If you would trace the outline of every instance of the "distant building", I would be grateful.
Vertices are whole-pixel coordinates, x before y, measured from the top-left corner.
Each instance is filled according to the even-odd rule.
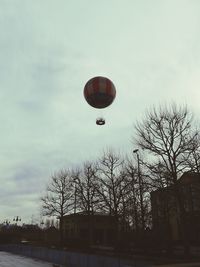
[[[159,235],[170,235],[171,240],[177,241],[181,239],[180,225],[179,218],[179,214],[178,207],[173,185],[168,187],[167,187],[151,192],[152,219],[153,228],[155,232]],[[187,172],[182,175],[178,181],[178,185],[183,205],[184,205],[185,221],[189,235],[190,241],[195,242],[200,242],[200,173]]]
[[[50,245],[57,244],[59,243],[60,234],[59,236],[59,230],[53,226],[52,226],[48,228],[44,230],[43,229],[44,241],[47,244],[52,244]]]
[[[75,213],[76,214],[65,215],[63,223],[64,227],[64,239],[66,244],[69,243],[87,244],[94,245],[113,245],[116,239],[117,227],[117,221],[115,217],[107,214],[101,213],[94,213],[89,215],[85,212]]]

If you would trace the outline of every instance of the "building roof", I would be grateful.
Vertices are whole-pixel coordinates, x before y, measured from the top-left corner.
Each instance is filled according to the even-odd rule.
[[[200,173],[190,172],[186,172],[178,179],[178,183],[183,184],[181,185],[185,185],[193,183],[200,182]],[[172,185],[161,188],[159,188],[151,192],[151,196],[154,195],[161,194],[165,192],[167,192],[167,190],[172,190],[174,187],[173,183]]]
[[[195,182],[200,182],[200,173],[190,172],[186,172],[180,177],[179,182],[183,184],[189,184]]]

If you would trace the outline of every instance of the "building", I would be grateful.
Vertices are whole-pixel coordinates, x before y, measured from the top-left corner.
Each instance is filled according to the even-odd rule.
[[[117,235],[117,221],[115,217],[107,214],[99,213],[94,213],[89,215],[85,212],[80,212],[73,214],[65,215],[63,221],[63,231],[64,239],[66,244],[75,244],[101,245],[106,246],[113,245],[116,239]]]
[[[174,241],[178,241],[181,240],[180,221],[179,216],[179,212],[176,195],[175,196],[174,186],[170,186],[151,192],[152,219],[153,228],[154,232],[163,237],[167,237]],[[200,243],[200,173],[187,172],[182,175],[178,181],[177,185],[179,188],[180,193],[182,202],[184,207],[184,212],[185,222],[186,228],[189,234],[190,241],[196,243]]]
[[[44,238],[44,242],[47,244],[54,245],[59,243],[60,239],[60,237],[59,230],[53,226],[50,226],[49,228],[42,230]]]

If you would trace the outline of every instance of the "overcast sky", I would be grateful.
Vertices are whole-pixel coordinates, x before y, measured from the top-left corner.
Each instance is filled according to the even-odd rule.
[[[37,214],[39,209],[39,199],[52,173],[62,168],[68,168],[88,160],[96,159],[106,147],[112,147],[128,154],[133,148],[131,141],[134,130],[134,123],[144,115],[145,110],[154,105],[164,104],[173,101],[178,104],[187,104],[199,120],[200,107],[200,0],[192,0],[61,0],[0,0],[0,162],[0,221],[11,220],[18,215],[25,222],[31,223],[31,218]],[[89,106],[83,96],[83,89],[86,82],[91,78],[99,75],[108,77],[114,82],[117,92],[116,99],[109,108],[99,111]],[[106,118],[106,126],[96,126],[95,120],[100,114]]]

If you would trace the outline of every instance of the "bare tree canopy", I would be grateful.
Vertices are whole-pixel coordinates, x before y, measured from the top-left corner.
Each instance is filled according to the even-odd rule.
[[[109,213],[113,215],[118,216],[120,211],[122,200],[123,193],[124,189],[124,183],[123,185],[124,176],[120,174],[123,172],[122,166],[123,168],[123,159],[118,154],[113,152],[114,151],[108,151],[103,154],[99,161],[98,170],[99,170],[98,175],[98,180],[99,184],[98,191],[100,199],[100,201],[102,204],[102,208],[105,208]]]
[[[75,191],[76,203],[75,205],[78,210],[84,211],[88,213],[88,214],[95,211],[96,209],[96,204],[99,202],[97,196],[97,181],[96,177],[97,173],[97,168],[96,163],[88,162],[84,163],[84,164],[82,169],[75,171],[73,175],[73,179],[75,184]]]
[[[61,170],[53,175],[51,178],[51,181],[46,190],[46,195],[41,198],[42,204],[43,214],[49,216],[58,216],[58,217],[62,216],[70,211],[72,194],[71,187],[72,186],[70,172],[65,170]]]
[[[184,161],[184,164],[189,171],[194,171],[192,172],[200,173],[200,135],[198,134],[194,140],[193,143],[194,148],[190,154],[189,156],[183,157]]]
[[[136,136],[135,140],[138,146],[150,154],[150,156],[147,161],[146,165],[151,173],[152,181],[156,181],[158,186],[158,178],[161,182],[160,185],[169,186],[171,183],[171,187],[175,201],[173,204],[177,206],[181,232],[185,254],[189,254],[189,236],[187,232],[186,217],[183,195],[181,190],[178,185],[178,178],[185,170],[191,170],[195,165],[197,169],[199,165],[199,132],[193,125],[193,117],[186,107],[178,106],[174,104],[169,106],[159,107],[158,109],[154,108],[148,112],[142,122],[138,122],[136,125]],[[190,162],[193,166],[189,165]],[[167,212],[168,210],[168,204],[167,206]]]
[[[160,106],[158,109],[154,108],[146,113],[146,115],[143,121],[136,124],[136,136],[135,140],[138,146],[147,151],[156,158],[156,161],[160,160],[165,166],[167,172],[171,174],[174,182],[176,181],[179,173],[184,171],[186,167],[184,163],[186,158],[189,158],[192,152],[196,149],[195,142],[198,135],[198,130],[194,129],[192,124],[193,120],[192,114],[188,111],[187,107],[179,107],[173,103],[172,105],[163,107]]]
[[[55,216],[59,218],[60,220],[60,241],[62,245],[63,237],[63,218],[65,214],[69,212],[72,208],[72,201],[73,193],[72,186],[71,175],[70,171],[66,170],[61,170],[53,175],[51,178],[50,184],[48,185],[46,190],[46,194],[41,198],[43,215],[50,216]]]

